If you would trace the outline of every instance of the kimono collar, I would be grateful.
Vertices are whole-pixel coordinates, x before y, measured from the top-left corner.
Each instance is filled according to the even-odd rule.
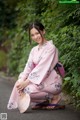
[[[38,51],[48,44],[51,43],[49,44],[53,44],[53,41],[52,40],[48,40],[50,41],[46,41],[43,45],[39,46],[41,45],[38,45]]]

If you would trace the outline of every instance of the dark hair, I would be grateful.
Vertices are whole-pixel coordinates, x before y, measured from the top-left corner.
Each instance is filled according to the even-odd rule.
[[[41,31],[45,30],[44,29],[44,25],[43,27],[42,23],[40,23],[40,22],[36,20],[36,21],[33,22],[29,24],[29,41],[31,45],[30,33],[30,30],[33,28],[37,29],[38,31],[41,35],[42,37]]]

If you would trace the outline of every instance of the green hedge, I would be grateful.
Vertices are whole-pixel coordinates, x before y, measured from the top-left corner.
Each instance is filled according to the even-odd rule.
[[[4,70],[5,71],[7,67],[7,56],[5,52],[1,50],[0,51],[0,70]]]

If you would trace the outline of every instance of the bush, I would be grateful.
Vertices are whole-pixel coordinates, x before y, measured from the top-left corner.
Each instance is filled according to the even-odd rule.
[[[0,51],[0,70],[2,70],[6,71],[7,65],[7,56],[5,52],[1,50]]]

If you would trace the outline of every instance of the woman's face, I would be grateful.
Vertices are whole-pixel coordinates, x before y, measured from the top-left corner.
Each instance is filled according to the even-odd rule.
[[[44,38],[43,37],[44,31],[41,31],[41,34],[39,33],[37,29],[33,28],[30,30],[30,34],[32,39],[33,40],[39,44],[42,44]]]

